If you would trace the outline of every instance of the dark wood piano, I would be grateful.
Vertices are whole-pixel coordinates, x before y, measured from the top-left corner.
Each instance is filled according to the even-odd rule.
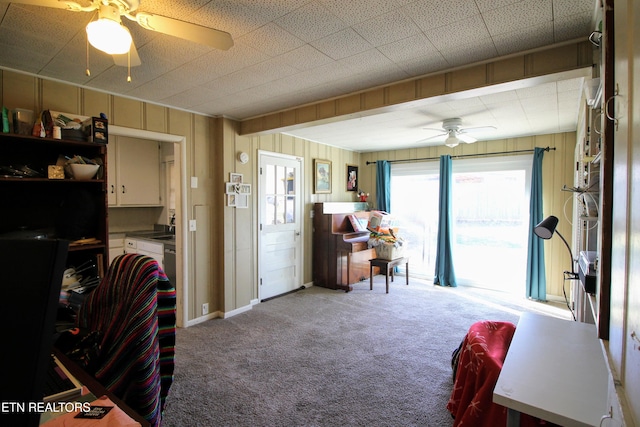
[[[327,202],[314,204],[313,265],[313,277],[314,285],[334,289],[352,290],[351,284],[369,279],[369,259],[376,257],[374,249],[368,249],[369,231],[355,231],[348,216],[353,214],[358,218],[369,219],[369,212],[365,211],[367,204],[358,202]]]

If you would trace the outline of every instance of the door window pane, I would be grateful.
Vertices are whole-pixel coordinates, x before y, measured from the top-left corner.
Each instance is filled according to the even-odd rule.
[[[271,225],[295,223],[295,199],[297,196],[295,193],[295,168],[288,167],[277,165],[267,165],[265,173],[266,189],[266,217],[265,219],[266,225]]]

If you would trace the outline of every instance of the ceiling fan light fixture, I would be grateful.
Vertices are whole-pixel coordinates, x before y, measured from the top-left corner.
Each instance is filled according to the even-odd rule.
[[[452,148],[456,147],[459,143],[460,142],[458,138],[456,136],[454,131],[449,131],[449,134],[445,141],[445,145],[448,147]]]
[[[89,23],[86,28],[87,35],[89,43],[96,48],[108,54],[123,54],[128,52],[131,46],[132,38],[128,29],[121,24],[119,11],[115,8],[102,5],[99,12],[99,18]]]

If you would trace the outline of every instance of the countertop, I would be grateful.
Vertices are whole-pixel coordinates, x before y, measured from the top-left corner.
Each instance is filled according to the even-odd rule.
[[[141,239],[168,244],[175,244],[175,234],[170,233],[166,231],[148,230],[143,230],[139,231],[123,232],[110,234],[110,238],[130,238]]]

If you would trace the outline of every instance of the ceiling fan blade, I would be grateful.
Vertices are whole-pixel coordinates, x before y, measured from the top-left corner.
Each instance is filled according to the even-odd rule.
[[[464,133],[458,133],[456,136],[456,138],[463,142],[468,143],[473,143],[477,141],[478,140]]]
[[[134,43],[132,41],[129,53],[121,54],[114,54],[112,55],[115,65],[119,66],[123,66],[125,67],[129,66],[129,60],[128,56],[130,53],[130,66],[133,67],[141,65],[141,61]]]
[[[481,126],[477,127],[466,127],[461,131],[466,133],[475,132],[486,131],[490,130],[494,130],[498,129],[494,126]]]
[[[446,133],[441,133],[437,135],[436,135],[423,139],[416,141],[416,143],[420,143],[435,139],[444,136],[448,134]]]
[[[73,11],[84,11],[95,10],[95,7],[92,5],[88,7],[84,7],[76,2],[67,0],[19,0],[15,1],[11,1],[11,3],[22,4],[45,7],[56,8],[68,10]]]
[[[198,43],[222,50],[227,50],[232,47],[234,43],[230,34],[226,32],[206,27],[196,24],[186,22],[163,16],[140,12],[135,15],[126,14],[125,16],[136,21],[144,28]]]

